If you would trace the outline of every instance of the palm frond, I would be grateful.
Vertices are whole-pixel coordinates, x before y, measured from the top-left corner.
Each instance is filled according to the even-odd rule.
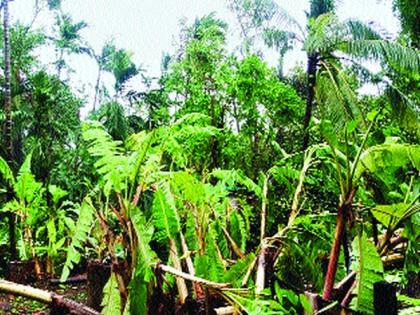
[[[344,32],[342,26],[339,22],[337,16],[331,13],[326,13],[309,20],[309,26],[308,35],[304,43],[304,47],[305,51],[309,54],[316,52],[321,52],[329,54],[331,51],[335,50],[336,45],[342,40]]]
[[[273,15],[272,21],[275,22],[278,28],[287,27],[285,28],[289,27],[291,32],[297,32],[297,37],[300,37],[301,41],[305,36],[305,32],[300,23],[283,8],[275,2],[275,7],[276,11],[274,17]]]
[[[397,43],[376,39],[357,39],[353,40],[345,41],[338,46],[342,51],[354,57],[364,60],[373,60],[387,63],[393,65],[397,65],[403,69],[414,73],[418,73],[420,68],[420,54],[415,50],[411,48],[405,47]]]
[[[387,95],[390,102],[393,115],[402,127],[420,134],[420,109],[418,105],[415,100],[411,98],[404,93],[396,86],[390,82],[387,82],[388,86],[385,91],[386,96]]]
[[[382,37],[378,32],[368,25],[364,23],[361,21],[353,19],[347,19],[343,24],[346,28],[348,33],[351,35],[354,40],[378,40],[382,39]]]

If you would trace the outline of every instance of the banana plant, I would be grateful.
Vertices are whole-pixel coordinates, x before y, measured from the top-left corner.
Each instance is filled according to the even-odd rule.
[[[156,269],[162,270],[160,261],[167,262],[166,271],[184,275],[182,260],[186,262],[188,279],[204,277],[193,285],[194,296],[204,297],[203,282],[207,285],[221,286],[220,281],[238,279],[234,274],[243,273],[238,267],[252,262],[252,258],[245,255],[249,232],[249,208],[235,206],[231,199],[229,187],[240,185],[254,190],[258,186],[238,172],[217,170],[200,180],[200,176],[189,169],[191,148],[203,146],[216,133],[200,118],[190,114],[171,127],[164,127],[156,131],[134,134],[124,142],[113,140],[99,122],[85,122],[83,136],[88,145],[90,154],[96,158],[95,168],[100,177],[97,187],[86,197],[79,210],[79,215],[63,272],[63,278],[67,277],[72,266],[78,262],[93,230],[99,228],[104,236],[102,242],[107,244],[105,255],[112,260],[112,275],[104,291],[104,304],[107,312],[119,312],[144,313],[148,306],[148,299],[158,280],[155,276]],[[176,282],[181,305],[190,293],[183,277],[178,276]],[[186,131],[178,126],[192,119],[188,140],[197,144],[187,147],[182,141]],[[161,250],[156,252],[151,249],[150,241],[156,242]],[[109,300],[119,300],[119,307],[111,307]],[[144,294],[137,294],[140,289]],[[168,162],[167,167],[162,161]]]
[[[40,244],[36,246],[36,251],[39,256],[46,255],[45,272],[50,275],[54,274],[57,261],[61,258],[61,254],[68,248],[66,246],[71,238],[72,233],[75,229],[75,222],[73,218],[76,213],[74,209],[77,205],[69,201],[62,201],[69,194],[56,185],[49,185],[47,189],[46,193],[50,195],[51,204],[46,215],[45,223],[35,230],[36,239],[46,239],[48,240],[46,244]]]
[[[23,260],[33,259],[35,263],[35,272],[38,277],[43,271],[40,261],[41,256],[46,256],[46,273],[51,275],[54,271],[54,264],[59,258],[59,252],[65,251],[65,244],[68,240],[72,230],[74,229],[74,222],[71,215],[71,210],[73,203],[61,201],[68,193],[57,186],[51,185],[46,188],[39,182],[35,178],[31,170],[31,161],[32,155],[29,154],[20,168],[17,176],[14,176],[6,161],[0,158],[0,173],[3,177],[7,186],[12,188],[14,198],[3,205],[0,211],[12,211],[16,216],[18,220],[17,224],[19,236],[19,257]],[[48,207],[47,198],[48,193],[52,204]],[[42,242],[43,239],[48,239],[47,243]],[[44,221],[46,224],[39,224]],[[47,234],[47,238],[42,237]]]
[[[387,143],[366,148],[366,144],[372,128],[376,119],[374,118],[371,123],[364,136],[360,145],[355,147],[350,145],[349,136],[355,129],[355,124],[350,122],[344,130],[345,139],[344,144],[340,143],[330,122],[324,121],[322,126],[322,130],[330,147],[330,152],[334,164],[341,193],[338,207],[336,228],[324,285],[323,297],[326,301],[331,299],[334,282],[341,245],[346,226],[351,222],[353,216],[352,211],[353,200],[364,174],[371,173],[381,179],[385,173],[391,169],[394,171],[399,168],[407,166],[420,170],[418,157],[420,153],[420,146],[394,143]],[[403,219],[417,211],[418,207],[413,207],[407,204],[402,210],[398,207],[393,208],[394,215],[398,215],[399,219]],[[390,235],[400,221],[391,220],[387,223],[395,223],[388,226]]]
[[[13,188],[14,198],[4,204],[0,211],[12,211],[17,217],[17,224],[19,236],[19,255],[21,259],[26,260],[32,258],[35,262],[36,273],[40,275],[41,271],[39,260],[36,254],[35,245],[35,226],[43,216],[46,208],[43,197],[44,189],[41,182],[37,182],[31,171],[31,156],[29,154],[20,168],[17,176],[14,176],[12,171],[5,160],[0,157],[0,171],[8,186]]]

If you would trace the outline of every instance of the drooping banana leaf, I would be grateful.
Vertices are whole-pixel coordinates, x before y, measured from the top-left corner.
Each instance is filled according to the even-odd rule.
[[[105,286],[103,292],[103,299],[101,305],[103,308],[101,314],[104,315],[121,315],[121,298],[115,273],[112,273],[111,276]]]
[[[420,211],[420,205],[415,205],[411,206],[410,204],[402,203],[395,203],[397,204],[385,205],[378,205],[374,208],[371,211],[375,218],[386,227],[394,228],[404,219],[419,211]]]
[[[354,292],[356,296],[351,303],[351,308],[366,314],[374,314],[373,294],[374,284],[384,279],[383,273],[384,271],[381,259],[373,243],[369,242],[365,233],[361,236],[357,236],[352,243],[355,259],[352,265],[352,270],[356,271],[357,275],[356,279],[357,283]]]

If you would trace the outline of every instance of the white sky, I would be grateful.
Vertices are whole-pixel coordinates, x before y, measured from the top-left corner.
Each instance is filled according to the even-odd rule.
[[[69,12],[75,21],[84,20],[90,26],[81,33],[93,48],[99,51],[106,40],[114,37],[117,45],[134,53],[134,60],[137,65],[141,64],[147,70],[149,75],[159,75],[161,57],[163,52],[170,52],[174,50],[174,39],[179,35],[179,20],[184,17],[191,23],[196,18],[215,11],[218,17],[228,22],[230,34],[236,31],[236,19],[227,7],[227,0],[65,0],[63,6],[64,12]],[[399,28],[398,19],[392,14],[392,0],[338,0],[338,14],[341,19],[352,17],[365,21],[374,21],[382,27],[392,33],[396,33]],[[87,57],[71,57],[71,67],[76,71],[71,76],[77,80],[72,83],[74,87],[80,89],[84,87],[85,93],[92,96],[97,72],[96,63]],[[15,0],[10,3],[10,8],[12,19],[28,23],[32,17],[35,0]],[[277,0],[277,3],[285,9],[304,26],[305,20],[305,15],[304,11],[308,9],[309,0]],[[286,55],[285,66],[286,71],[300,61],[305,62],[305,55],[298,49]],[[52,23],[51,16],[46,12],[38,17],[35,27],[44,27]],[[54,57],[51,51],[47,53],[42,50],[41,60],[46,63],[52,62]],[[112,84],[109,76],[107,81]],[[86,111],[91,106],[87,105]],[[234,47],[234,43],[228,45]]]

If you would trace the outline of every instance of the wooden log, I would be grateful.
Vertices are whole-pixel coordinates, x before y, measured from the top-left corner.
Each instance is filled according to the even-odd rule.
[[[374,305],[375,315],[398,315],[397,307],[397,303],[396,290],[394,286],[384,281],[374,283]]]
[[[43,303],[48,304],[55,310],[60,309],[61,314],[65,314],[65,312],[70,312],[77,315],[99,315],[98,312],[80,303],[67,299],[63,296],[50,292],[27,286],[4,280],[0,280],[0,292],[21,296],[29,299],[38,301]]]
[[[49,280],[50,285],[70,284],[74,284],[85,283],[87,280],[87,274],[82,274],[72,277],[70,277],[63,281],[60,279],[54,278]]]

